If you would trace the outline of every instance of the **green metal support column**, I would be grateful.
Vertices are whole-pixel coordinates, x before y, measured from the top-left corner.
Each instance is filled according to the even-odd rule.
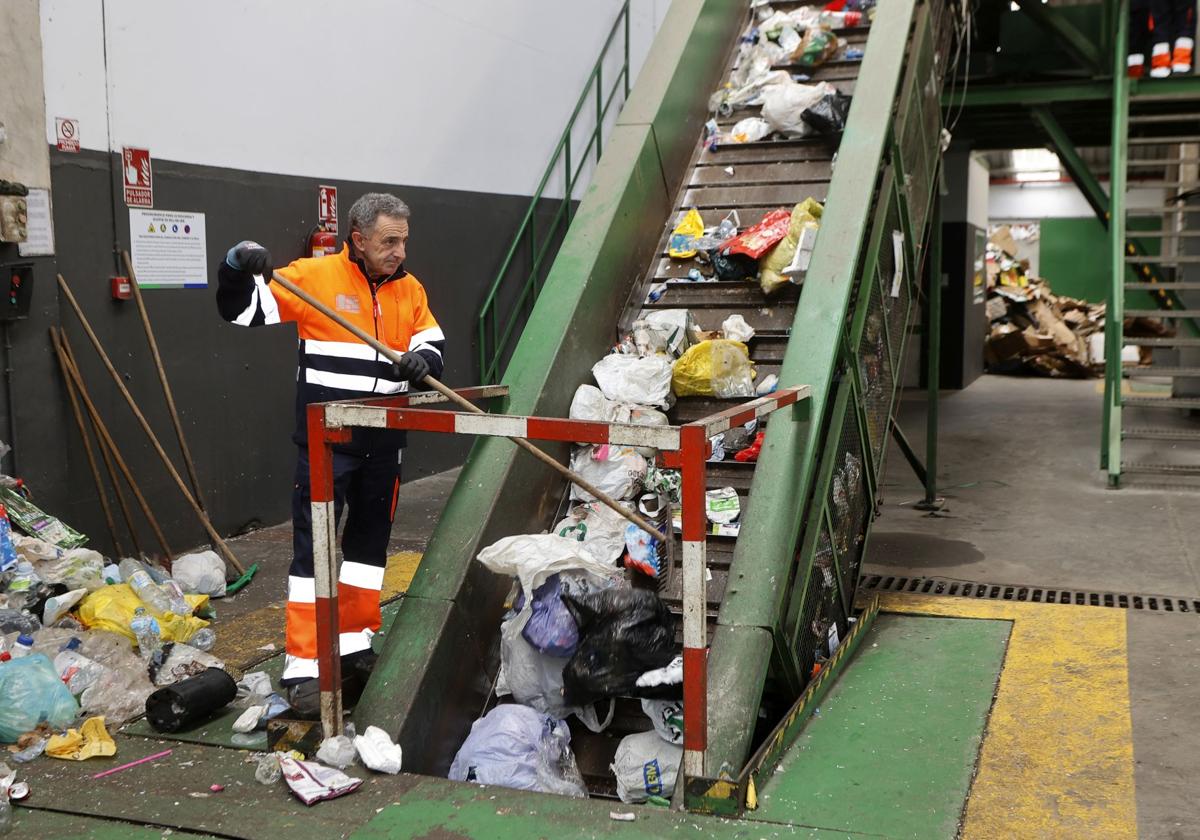
[[[1129,87],[1126,73],[1126,53],[1129,21],[1128,0],[1121,0],[1114,4],[1114,47],[1112,56],[1113,92],[1111,140],[1110,211],[1109,237],[1112,268],[1106,312],[1105,343],[1106,366],[1101,461],[1108,472],[1108,484],[1113,487],[1119,486],[1121,470],[1121,358],[1124,303],[1125,255],[1125,203]]]
[[[923,506],[933,508],[938,505],[937,488],[937,461],[938,409],[940,381],[941,325],[942,291],[942,224],[941,215],[942,203],[939,186],[935,193],[930,230],[929,273],[928,341],[927,376],[927,411],[925,477],[925,495]]]

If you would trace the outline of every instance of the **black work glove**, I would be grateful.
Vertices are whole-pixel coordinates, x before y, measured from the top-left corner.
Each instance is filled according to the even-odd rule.
[[[400,377],[411,382],[421,382],[430,372],[429,364],[423,356],[416,352],[407,352],[401,356],[400,361],[394,364],[394,368]]]
[[[247,241],[235,246],[233,253],[233,257],[240,269],[253,275],[260,275],[267,283],[271,280],[274,262],[269,251],[256,243]]]

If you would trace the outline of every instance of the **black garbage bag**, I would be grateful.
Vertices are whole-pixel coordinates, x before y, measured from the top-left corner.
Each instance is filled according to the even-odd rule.
[[[677,653],[675,638],[676,619],[655,592],[638,589],[608,589],[582,595],[563,594],[562,599],[578,624],[579,638],[577,649],[563,671],[564,699],[568,706],[582,706],[609,697],[637,695],[636,681],[644,672],[660,668],[670,663]]]
[[[822,97],[816,104],[804,110],[801,115],[802,120],[820,134],[839,134],[844,131],[850,103],[850,97],[837,91]]]
[[[758,272],[758,265],[757,260],[742,254],[726,255],[719,250],[715,249],[710,252],[711,261],[716,276],[719,281],[738,281],[756,278]]]

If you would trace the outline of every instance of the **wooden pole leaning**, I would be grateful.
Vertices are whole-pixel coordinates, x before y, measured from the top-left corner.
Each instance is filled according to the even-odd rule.
[[[639,514],[625,508],[617,501],[525,439],[510,438],[515,444],[564,477],[589,493],[599,501],[660,541],[666,542],[666,536]],[[399,363],[401,355],[343,317],[338,313],[275,271],[273,275],[273,281],[353,334],[393,363]],[[455,404],[469,412],[483,414],[483,410],[464,398],[432,376],[425,376],[423,383],[437,391]]]
[[[87,409],[102,445],[102,453],[109,452],[130,487],[138,504],[150,525],[168,561],[173,555],[159,524],[109,431],[99,414],[82,378],[65,332],[59,331],[59,340],[72,379]],[[126,512],[126,519],[135,548],[140,554],[142,550],[131,519]]]
[[[201,511],[207,513],[193,459],[188,446],[176,406],[147,311],[136,277],[129,252],[123,251],[122,256],[128,275],[131,287],[163,391],[168,411],[175,431],[196,502]]]
[[[207,515],[200,507],[163,448],[159,440],[116,370],[63,276],[59,273],[58,282],[60,289],[79,319],[94,348],[146,435],[170,476],[206,531],[213,544],[240,574],[245,574],[245,570],[225,541],[215,529]]]

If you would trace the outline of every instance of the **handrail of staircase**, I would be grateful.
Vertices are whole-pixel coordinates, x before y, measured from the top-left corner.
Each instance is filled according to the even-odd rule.
[[[570,224],[572,194],[593,149],[598,162],[602,151],[602,127],[618,91],[627,99],[630,91],[629,27],[629,0],[625,0],[610,30],[571,115],[485,298],[477,317],[480,382],[493,385],[500,377],[507,349],[520,335],[518,327],[526,310],[531,309],[540,286],[542,266],[560,230]],[[564,185],[562,201],[547,230],[539,237],[535,225],[535,214],[548,183],[562,162]],[[505,317],[500,314],[500,294],[509,278],[520,275],[510,271],[522,244],[527,238],[532,262]],[[590,97],[595,97],[595,124],[576,166],[572,167],[572,132]],[[618,32],[623,30],[623,63],[607,95],[603,87],[603,66]]]

